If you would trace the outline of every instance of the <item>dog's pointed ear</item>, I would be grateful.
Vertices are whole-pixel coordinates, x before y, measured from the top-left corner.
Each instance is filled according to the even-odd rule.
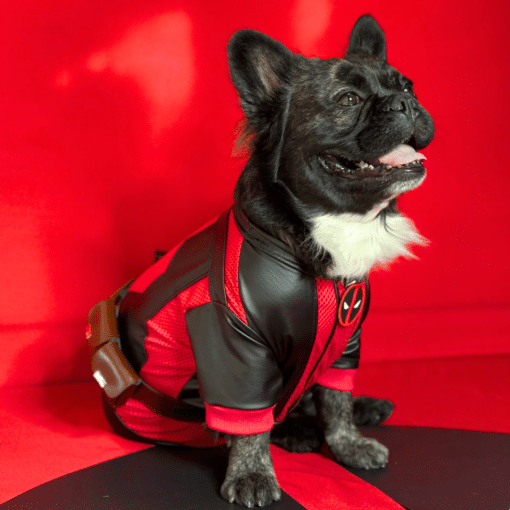
[[[387,54],[386,51],[386,41],[384,33],[381,28],[372,16],[368,15],[362,15],[356,22],[352,30],[349,40],[347,54],[360,53],[370,54],[386,61]]]
[[[296,56],[282,44],[266,35],[252,30],[242,30],[235,33],[228,45],[228,53],[231,78],[240,96],[243,109],[249,121],[253,120],[254,116],[260,114],[260,109],[277,98],[289,81],[291,67]]]

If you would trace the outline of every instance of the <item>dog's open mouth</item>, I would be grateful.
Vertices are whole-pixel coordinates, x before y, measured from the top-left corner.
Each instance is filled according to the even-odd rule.
[[[370,177],[384,177],[398,170],[411,173],[423,170],[422,161],[426,159],[425,156],[415,151],[410,145],[402,144],[397,147],[390,152],[377,158],[357,161],[349,159],[343,156],[337,155],[330,153],[321,153],[318,157],[323,166],[331,172],[344,178],[351,179],[362,179]]]

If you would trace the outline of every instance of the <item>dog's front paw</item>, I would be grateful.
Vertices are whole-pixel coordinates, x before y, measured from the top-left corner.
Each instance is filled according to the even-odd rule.
[[[348,435],[342,435],[329,440],[328,445],[338,461],[350,467],[365,469],[375,469],[384,467],[388,461],[389,449],[374,439],[360,436],[354,438]]]
[[[221,488],[221,493],[222,497],[231,503],[237,503],[245,506],[249,508],[256,506],[266,506],[280,499],[281,493],[279,486],[274,475],[255,472],[238,477],[227,478],[224,482]]]

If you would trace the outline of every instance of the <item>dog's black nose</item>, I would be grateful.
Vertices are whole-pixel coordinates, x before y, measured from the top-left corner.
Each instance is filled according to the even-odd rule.
[[[378,110],[384,112],[401,112],[410,116],[414,120],[417,113],[416,109],[418,105],[416,100],[407,94],[402,93],[400,94],[391,95],[381,99],[378,105]]]

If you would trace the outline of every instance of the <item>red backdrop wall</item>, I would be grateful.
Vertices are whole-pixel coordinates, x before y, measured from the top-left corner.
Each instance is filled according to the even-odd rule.
[[[418,98],[436,120],[436,138],[426,150],[428,177],[422,187],[402,198],[400,205],[432,243],[415,251],[420,261],[401,261],[386,272],[374,273],[372,310],[365,330],[364,355],[368,360],[508,353],[510,267],[508,263],[510,174],[507,167],[510,69],[507,2],[445,1],[433,0],[379,2],[375,0],[340,2],[331,0],[229,1],[138,0],[122,1],[77,0],[73,2],[22,0],[1,6],[0,145],[0,385],[11,386],[90,379],[83,333],[85,318],[91,306],[148,266],[155,248],[167,249],[231,204],[234,184],[245,161],[231,157],[234,129],[242,114],[229,78],[225,47],[232,33],[241,27],[261,30],[308,56],[343,56],[353,22],[364,12],[374,15],[387,34],[389,62],[415,81]]]

